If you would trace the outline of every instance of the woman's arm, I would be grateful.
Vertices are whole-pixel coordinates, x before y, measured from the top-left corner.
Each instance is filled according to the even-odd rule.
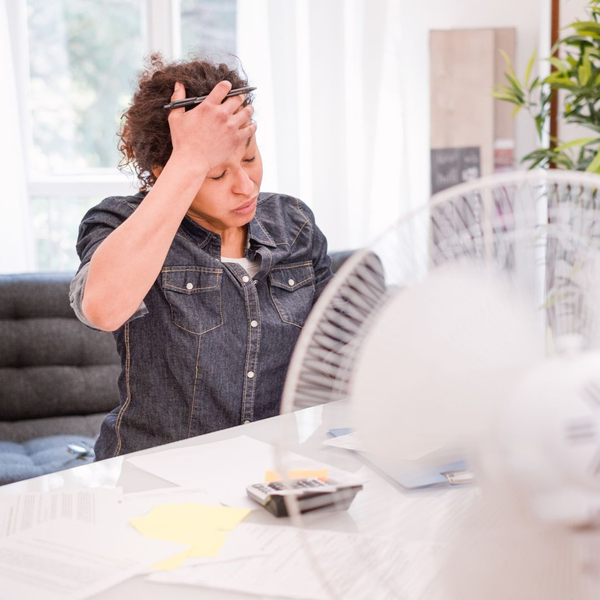
[[[232,84],[224,80],[217,85],[203,103],[187,112],[182,108],[171,111],[168,121],[174,150],[151,190],[133,214],[104,240],[93,254],[84,290],[82,309],[86,317],[95,328],[110,331],[118,329],[137,309],[158,276],[178,228],[209,171],[226,160],[238,146],[255,133],[256,125],[250,122],[253,111],[252,106],[243,106],[244,96],[233,97],[222,103]],[[172,100],[185,99],[184,86],[177,83]]]

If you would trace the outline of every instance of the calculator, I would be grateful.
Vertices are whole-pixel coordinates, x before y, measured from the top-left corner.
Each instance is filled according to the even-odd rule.
[[[342,483],[330,479],[326,481],[316,478],[306,478],[288,481],[278,481],[267,483],[259,483],[248,486],[246,490],[249,497],[260,504],[267,510],[277,517],[289,516],[285,498],[291,496],[296,497],[300,513],[327,508],[338,510],[346,510],[351,504],[357,493],[363,488],[362,484],[354,483]]]

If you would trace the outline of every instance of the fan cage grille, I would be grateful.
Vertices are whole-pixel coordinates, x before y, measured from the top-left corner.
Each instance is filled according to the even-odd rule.
[[[597,307],[600,239],[599,197],[600,177],[577,173],[544,171],[493,176],[441,192],[428,203],[399,221],[369,247],[359,251],[346,262],[325,291],[311,314],[297,345],[289,370],[283,397],[282,413],[346,398],[351,394],[352,374],[364,338],[382,306],[398,293],[421,282],[436,269],[465,260],[502,274],[519,293],[531,299],[537,311],[548,352],[554,352],[556,337],[572,334],[580,335],[586,347],[598,347]]]

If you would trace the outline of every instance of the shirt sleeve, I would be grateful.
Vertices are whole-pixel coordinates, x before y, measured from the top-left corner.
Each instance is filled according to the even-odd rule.
[[[69,293],[70,304],[79,320],[92,329],[96,329],[88,320],[82,310],[83,296],[91,259],[95,251],[108,236],[134,212],[135,206],[130,204],[123,198],[108,198],[86,213],[80,226],[76,249],[81,262],[76,274],[71,282]],[[148,314],[148,309],[143,301],[127,322],[134,320]]]
[[[331,259],[327,252],[327,240],[322,232],[313,220],[313,233],[312,256],[313,267],[315,274],[315,302],[327,284],[332,279],[333,275],[331,269]]]

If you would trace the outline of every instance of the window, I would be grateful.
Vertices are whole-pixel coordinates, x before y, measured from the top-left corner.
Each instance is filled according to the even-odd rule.
[[[181,38],[182,56],[187,55],[191,52],[203,52],[236,53],[236,30],[237,0],[181,0]]]
[[[199,51],[213,57],[215,53],[235,53],[236,27],[236,0],[26,0],[26,9],[16,17],[20,42],[15,44],[15,67],[21,66],[22,129],[26,150],[27,184],[36,245],[36,270],[75,270],[79,262],[75,249],[78,225],[87,210],[108,195],[126,195],[137,191],[137,181],[133,175],[120,172],[117,168],[120,158],[117,135],[121,113],[128,107],[136,76],[150,51],[160,50],[167,57],[186,55],[191,51]]]

